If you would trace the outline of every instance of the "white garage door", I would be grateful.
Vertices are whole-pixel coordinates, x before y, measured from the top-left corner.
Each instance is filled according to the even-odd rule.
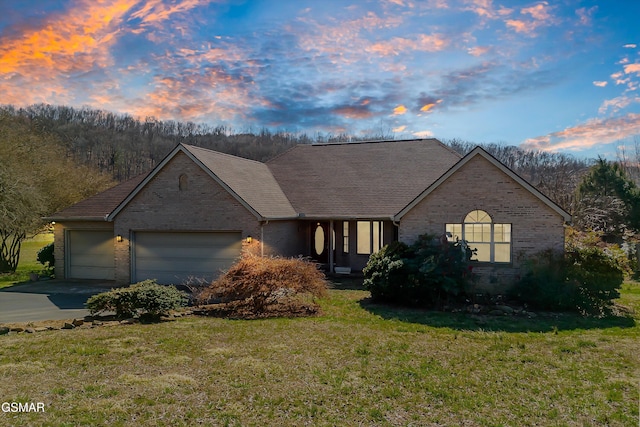
[[[136,282],[147,279],[155,279],[162,284],[179,284],[191,278],[211,280],[219,275],[220,270],[227,269],[237,260],[241,252],[241,233],[237,232],[136,232],[134,238],[133,270],[134,276],[132,281]]]
[[[67,277],[77,279],[92,279],[115,280],[114,236],[112,231],[102,231],[68,230],[67,237],[68,262],[66,266],[68,268]]]

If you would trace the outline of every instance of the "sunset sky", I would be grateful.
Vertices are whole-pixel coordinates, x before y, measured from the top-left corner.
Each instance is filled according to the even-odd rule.
[[[640,1],[603,1],[381,0],[236,0],[0,0],[0,104],[24,105],[43,103],[98,108],[142,118],[149,117],[228,126],[235,132],[265,128],[295,132],[363,135],[393,132],[396,138],[434,137],[447,139],[455,138],[478,143],[501,143],[535,149],[568,152],[580,157],[615,156],[617,145],[632,143],[640,134]]]

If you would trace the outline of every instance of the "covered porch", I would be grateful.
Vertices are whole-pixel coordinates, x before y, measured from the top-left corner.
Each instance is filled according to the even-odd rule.
[[[366,265],[371,254],[376,252],[386,245],[396,240],[398,235],[398,229],[390,219],[347,219],[330,219],[306,220],[303,226],[306,230],[307,240],[306,244],[308,256],[317,263],[321,264],[326,271],[332,274],[342,274],[359,273]]]

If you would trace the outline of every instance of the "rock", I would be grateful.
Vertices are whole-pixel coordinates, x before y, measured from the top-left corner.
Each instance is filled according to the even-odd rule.
[[[35,330],[32,328],[26,328],[24,332],[29,333],[35,333]]]
[[[101,326],[107,327],[119,325],[121,323],[117,321],[107,321],[102,323],[101,322]]]
[[[73,325],[77,327],[82,325],[84,324],[84,320],[80,319],[74,319],[72,322]]]
[[[4,335],[9,333],[10,329],[9,327],[4,326],[0,326],[0,335]]]
[[[99,326],[103,325],[103,322],[97,320],[93,320],[92,323],[93,326]]]
[[[138,323],[138,320],[133,318],[128,318],[130,319],[125,319],[121,321],[120,320],[120,324],[133,324]]]
[[[23,332],[24,330],[24,328],[20,327],[14,327],[10,328],[10,331],[13,332]]]
[[[65,322],[61,329],[74,329],[75,327],[75,325],[73,323]]]
[[[34,332],[43,332],[49,330],[49,328],[47,327],[36,327],[38,328],[34,328]]]
[[[501,311],[507,314],[512,314],[514,313],[514,309],[508,306],[504,305],[500,305],[496,306],[496,309]]]
[[[505,312],[501,310],[495,309],[493,310],[492,310],[487,314],[495,316],[500,316],[505,315]]]
[[[537,314],[532,312],[526,312],[526,313],[529,318],[533,318],[537,317]]]

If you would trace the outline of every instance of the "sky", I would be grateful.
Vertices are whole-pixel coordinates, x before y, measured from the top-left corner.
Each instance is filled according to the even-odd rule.
[[[640,140],[640,1],[617,0],[597,1],[383,0],[0,0],[0,104],[23,106],[38,103],[96,108],[144,118],[186,121],[226,127],[235,133],[262,129],[328,135],[346,134],[360,136],[391,134],[396,138],[435,138],[522,146],[528,149],[570,153],[578,157],[615,156],[617,150]]]

